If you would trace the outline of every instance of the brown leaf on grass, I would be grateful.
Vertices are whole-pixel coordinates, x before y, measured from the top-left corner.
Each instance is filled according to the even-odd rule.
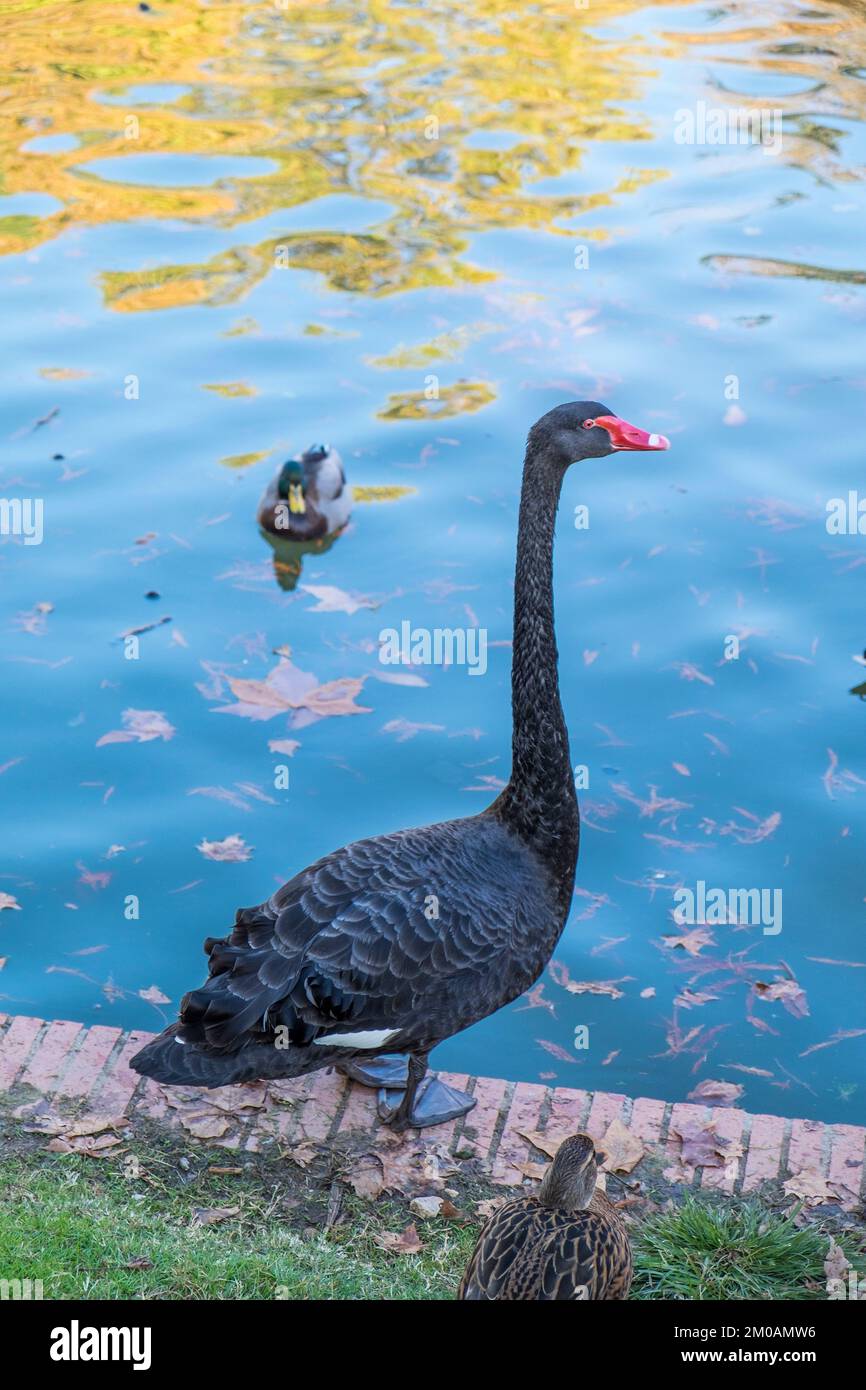
[[[176,730],[168,721],[162,712],[129,708],[122,713],[121,717],[124,728],[120,730],[112,730],[100,737],[95,746],[100,747],[109,744],[127,742],[147,742],[160,738],[167,742],[175,735]]]
[[[204,839],[196,847],[203,856],[216,862],[245,862],[251,858],[254,847],[247,845],[241,836],[233,834],[220,841],[208,841]]]
[[[807,1168],[789,1178],[783,1185],[785,1192],[804,1201],[807,1206],[811,1206],[838,1200],[837,1195],[831,1190],[822,1174],[814,1168]]]
[[[310,1141],[303,1141],[288,1150],[288,1155],[291,1160],[300,1167],[306,1169],[318,1157],[319,1151],[318,1147]]]
[[[64,1137],[69,1138],[99,1134],[107,1130],[125,1129],[129,1122],[126,1116],[122,1115],[117,1116],[103,1115],[93,1115],[87,1116],[64,1128],[63,1133]]]
[[[68,1138],[64,1136],[59,1136],[51,1140],[47,1147],[49,1151],[60,1153],[76,1153],[86,1156],[99,1158],[116,1156],[112,1152],[121,1142],[120,1138],[113,1134],[107,1134],[95,1135],[88,1134],[78,1137]]]
[[[809,1016],[808,1002],[805,992],[792,977],[768,982],[758,980],[753,983],[753,991],[758,998],[773,1002],[781,1002],[784,1008],[796,1018],[803,1018]]]
[[[841,1248],[830,1235],[828,1251],[824,1261],[824,1272],[829,1285],[831,1278],[847,1282],[847,1276],[853,1267]]]
[[[385,1189],[384,1170],[381,1159],[375,1154],[365,1154],[354,1162],[348,1183],[357,1196],[370,1200],[378,1198]]]
[[[413,1222],[401,1232],[383,1231],[374,1237],[374,1243],[381,1248],[393,1254],[403,1255],[418,1254],[425,1248],[418,1235],[416,1226]]]
[[[133,1271],[145,1271],[154,1268],[153,1262],[146,1257],[143,1256],[134,1257],[122,1266],[125,1269]]]
[[[602,1166],[605,1171],[630,1173],[645,1155],[646,1149],[641,1140],[616,1117],[608,1127],[600,1143],[600,1147],[606,1156]]]
[[[688,1094],[687,1099],[694,1102],[718,1106],[732,1106],[744,1095],[744,1086],[719,1080],[705,1079]]]
[[[0,892],[0,911],[9,909],[14,910],[22,910],[20,905],[15,897],[4,892]]]
[[[194,1210],[191,1225],[196,1226],[205,1226],[218,1223],[232,1218],[239,1214],[240,1210],[239,1206],[218,1208],[198,1208]]]
[[[481,1220],[486,1221],[498,1210],[506,1203],[514,1199],[511,1196],[503,1195],[480,1201],[476,1204],[475,1213]]]
[[[182,1125],[193,1137],[201,1139],[211,1139],[223,1137],[229,1128],[229,1120],[208,1108],[188,1113],[180,1113],[179,1117]]]

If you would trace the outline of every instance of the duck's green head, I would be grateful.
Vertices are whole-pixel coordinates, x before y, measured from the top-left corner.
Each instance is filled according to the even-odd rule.
[[[290,511],[297,513],[304,513],[307,509],[304,495],[306,481],[304,468],[301,460],[294,458],[284,463],[279,476],[278,485],[278,494],[280,498],[288,502]]]

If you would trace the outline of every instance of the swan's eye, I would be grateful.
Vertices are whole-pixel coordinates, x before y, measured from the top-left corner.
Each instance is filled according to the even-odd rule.
[[[596,421],[592,419],[588,419],[583,421],[583,427],[586,429],[594,428],[596,424]]]

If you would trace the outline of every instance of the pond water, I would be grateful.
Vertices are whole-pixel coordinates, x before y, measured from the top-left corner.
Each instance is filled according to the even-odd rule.
[[[622,0],[459,3],[265,6],[179,0],[142,13],[134,3],[19,4],[5,20],[0,240],[6,387],[0,407],[2,497],[43,501],[42,544],[0,535],[2,879],[0,999],[7,1011],[157,1029],[203,973],[202,941],[315,857],[353,838],[480,810],[509,774],[511,589],[522,444],[531,421],[562,399],[593,398],[673,442],[669,454],[624,454],[568,474],[557,528],[556,593],[561,686],[585,817],[577,893],[555,965],[531,995],[442,1047],[434,1060],[453,1069],[680,1100],[703,1082],[724,1083],[746,1109],[866,1122],[866,768],[863,757],[866,542],[848,494],[862,486],[866,19],[859,6],[786,0],[644,6]],[[338,447],[357,497],[349,530],[295,573],[279,568],[255,524],[256,499],[282,459],[322,438]],[[264,679],[283,651],[320,683],[359,677],[358,714],[260,721],[223,714],[236,678]],[[376,658],[379,634],[401,626],[487,630],[487,672],[429,665],[397,685]],[[782,910],[753,920],[674,922],[677,889],[780,889]],[[199,846],[241,836],[249,857],[219,863]],[[831,499],[845,500],[845,534],[827,530]]]

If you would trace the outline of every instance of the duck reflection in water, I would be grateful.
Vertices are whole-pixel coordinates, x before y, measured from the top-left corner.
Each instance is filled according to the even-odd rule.
[[[310,553],[320,554],[330,549],[347,525],[351,514],[352,497],[339,454],[327,445],[317,444],[284,463],[265,491],[259,503],[257,518],[263,534],[274,551],[274,573],[280,588],[286,591],[294,590],[300,576],[304,555]]]

